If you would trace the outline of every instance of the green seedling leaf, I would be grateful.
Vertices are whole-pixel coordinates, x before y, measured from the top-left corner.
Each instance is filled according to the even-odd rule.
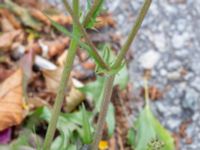
[[[87,11],[88,13],[88,9],[89,11],[91,7],[91,0],[87,0]]]
[[[95,108],[99,113],[100,108],[102,93],[105,80],[105,77],[102,77],[98,76],[96,80],[93,82],[91,82],[85,85],[81,88],[78,88],[84,93],[85,93],[88,98],[88,99],[93,100],[93,101],[95,104]]]
[[[60,133],[61,135],[57,137],[56,138],[53,142],[51,146],[51,150],[55,150],[59,149],[63,150],[61,149],[66,149],[66,148],[68,144],[67,141],[68,143],[68,139],[66,139],[65,133],[62,131],[60,131]]]
[[[129,145],[134,146],[135,140],[135,135],[136,137],[135,133],[136,134],[134,129],[132,128],[130,128],[128,132],[127,139],[128,139],[128,143]],[[131,147],[133,148],[135,147]]]
[[[113,134],[115,129],[115,111],[114,107],[110,102],[108,109],[107,116],[106,117],[106,121],[108,125],[108,134],[110,138]]]
[[[79,111],[77,112],[65,114],[61,113],[61,114],[59,117],[57,125],[57,129],[58,129],[61,135],[61,137],[64,141],[65,142],[61,142],[64,147],[68,145],[70,138],[71,137],[73,132],[80,129],[79,128],[82,126],[82,113]],[[27,126],[28,128],[32,128],[33,125],[36,126],[42,121],[45,121],[49,122],[51,117],[51,112],[48,108],[44,107],[42,107],[37,109],[30,115]],[[57,143],[60,141],[59,138]]]
[[[83,87],[79,89],[84,93],[85,93],[88,98],[93,100],[95,105],[95,109],[94,112],[100,112],[101,103],[103,94],[104,88],[105,77],[100,77],[98,76],[96,80],[96,81],[87,84]],[[108,134],[110,137],[114,133],[115,125],[115,112],[114,108],[112,104],[110,104],[108,110],[106,118],[106,121],[108,125]]]
[[[136,150],[148,150],[149,148],[149,142],[150,144],[152,140],[157,139],[158,139],[165,144],[164,145],[160,150],[171,150],[175,149],[174,147],[174,143],[173,139],[168,131],[165,129],[164,128],[153,115],[151,111],[149,106],[146,106],[142,112],[141,112],[137,121],[135,125],[135,127],[137,130],[137,134],[135,138],[135,144],[134,146]]]
[[[90,22],[89,20],[88,24],[86,24],[86,28],[92,28],[96,22],[96,18],[101,12],[104,1],[105,0],[100,0],[99,4],[96,8],[94,12],[90,18]],[[90,6],[88,10],[87,10],[89,13],[91,6],[91,2],[92,1],[88,0],[89,6]]]
[[[42,24],[36,20],[30,15],[28,10],[27,9],[22,7],[18,5],[12,1],[10,0],[6,0],[5,2],[6,8],[7,8],[18,16],[23,23],[25,25],[32,28],[37,30],[41,30]]]
[[[158,139],[152,139],[148,144],[147,150],[152,150],[156,149],[157,150],[161,150],[163,148],[164,144],[163,142]]]
[[[121,68],[119,67],[120,70],[117,70],[118,72],[116,75],[114,83],[114,85],[119,85],[119,86],[121,90],[125,89],[128,83],[129,79],[128,74],[128,70],[124,62],[124,65],[121,65]]]
[[[34,144],[38,144],[37,143],[36,139],[37,140],[36,138],[38,137],[33,137],[33,135],[34,135],[32,131],[27,129],[24,129],[20,131],[18,137],[16,139],[12,140],[12,142],[7,145],[0,145],[0,150],[16,150],[29,149],[31,150],[36,148],[37,147],[37,148],[37,150],[41,150],[39,149],[41,148]]]
[[[116,68],[113,68],[111,67],[111,70],[107,71],[108,70],[101,69],[97,64],[96,71],[98,73],[102,73],[108,75],[112,75],[116,74],[115,81],[114,80],[114,85],[119,85],[120,89],[123,90],[126,86],[128,82],[128,72],[127,68],[125,64],[125,63],[124,61],[121,65]],[[100,53],[103,59],[109,66],[113,66],[112,65],[115,60],[116,56],[113,52],[110,47],[110,45],[106,44],[105,44],[102,49],[101,53]]]
[[[83,104],[81,111],[82,109],[82,118],[83,132],[82,141],[83,139],[84,144],[90,144],[92,141],[92,133],[90,127],[89,118],[88,113],[87,113],[84,105]]]

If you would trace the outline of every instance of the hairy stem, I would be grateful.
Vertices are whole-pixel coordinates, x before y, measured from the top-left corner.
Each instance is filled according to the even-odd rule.
[[[145,1],[141,9],[134,25],[133,26],[131,31],[128,37],[128,38],[120,51],[113,66],[113,68],[115,68],[119,66],[120,64],[121,66],[122,61],[124,58],[132,42],[135,38],[137,33],[140,28],[145,16],[147,13],[149,8],[152,1],[153,0],[145,0]]]
[[[90,149],[93,150],[97,150],[98,148],[99,141],[101,140],[103,127],[104,127],[106,115],[108,110],[108,108],[110,101],[112,93],[114,80],[115,76],[116,75],[111,75],[113,76],[108,76],[105,83],[104,91],[103,95],[103,99],[101,107],[97,124],[97,128],[95,133],[93,142]]]
[[[98,54],[97,49],[91,41],[88,36],[85,29],[83,27],[79,21],[78,17],[77,17],[76,13],[74,13],[69,4],[67,1],[68,0],[63,0],[63,2],[65,6],[65,7],[69,13],[72,17],[74,22],[77,26],[85,39],[87,43],[93,50],[94,55],[94,59],[98,62],[98,65],[104,69],[110,70],[109,69],[108,65],[104,62],[100,55]]]
[[[43,149],[45,150],[49,150],[54,136],[58,119],[62,105],[64,98],[66,87],[67,86],[70,74],[73,64],[77,49],[78,45],[78,43],[76,40],[72,40],[70,44],[69,52],[68,53],[64,67],[64,68],[61,79],[54,105],[51,118],[47,131],[45,138]],[[79,0],[73,0],[74,11],[78,14],[79,4]],[[73,23],[73,34],[80,36],[79,31],[75,25]]]
[[[103,127],[105,122],[105,117],[107,113],[108,107],[109,105],[112,92],[112,88],[115,76],[114,75],[109,77],[108,78],[105,84],[104,94],[102,104],[101,110],[100,112],[96,130],[94,140],[91,146],[91,150],[97,150],[98,148],[99,141],[101,140]],[[127,40],[120,51],[115,62],[113,66],[113,68],[118,67],[122,62],[128,50],[136,35],[141,25],[148,10],[151,3],[151,0],[145,0],[145,1],[138,16],[136,20],[136,23],[134,24],[130,34]]]
[[[98,7],[99,7],[99,4],[100,6],[103,0],[94,0],[93,4],[90,10],[87,14],[83,22],[83,26],[86,27],[90,21],[90,20]]]

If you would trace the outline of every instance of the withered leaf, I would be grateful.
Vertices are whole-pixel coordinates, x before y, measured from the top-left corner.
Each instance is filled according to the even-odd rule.
[[[45,78],[45,81],[47,89],[54,93],[56,93],[58,89],[60,82],[63,69],[64,68],[60,67],[54,70],[43,70],[43,74]],[[71,79],[69,80],[70,82],[68,84],[67,88],[68,90],[71,84]]]
[[[36,20],[30,15],[28,10],[26,8],[22,7],[10,0],[6,0],[5,3],[7,8],[19,17],[23,24],[37,30],[41,30],[41,26],[42,24]]]
[[[16,31],[7,32],[1,35],[0,38],[0,50],[5,50],[3,51],[9,50],[9,49],[13,43],[14,41],[19,40],[23,40],[23,36],[24,38],[22,30],[14,30]]]
[[[18,69],[18,70],[5,80],[0,86],[0,127],[0,131],[15,125],[19,125],[22,121],[24,117],[23,102],[23,93],[22,82],[23,74],[21,69]]]

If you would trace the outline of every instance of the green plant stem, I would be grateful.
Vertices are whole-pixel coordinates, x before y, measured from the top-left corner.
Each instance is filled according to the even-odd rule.
[[[107,115],[108,108],[110,101],[112,93],[114,80],[115,79],[115,75],[111,75],[113,76],[108,76],[105,83],[103,96],[103,100],[102,102],[98,120],[97,125],[96,131],[95,133],[93,142],[90,149],[93,150],[97,150],[98,148],[99,141],[101,140],[103,128],[105,123],[106,113]]]
[[[89,12],[87,14],[83,22],[83,26],[86,27],[90,21],[90,19],[91,19],[93,14],[94,14],[96,10],[102,2],[104,0],[94,0],[92,7],[91,7]]]
[[[78,45],[78,43],[76,40],[72,40],[70,44],[69,52],[68,53],[64,67],[64,68],[61,79],[54,105],[51,118],[47,131],[45,138],[43,149],[46,150],[50,150],[51,143],[53,139],[55,132],[57,123],[62,105],[64,98],[64,93],[66,89],[66,85],[67,86],[70,74],[73,64],[77,49]],[[78,8],[79,10],[79,0],[73,0],[74,11],[78,14],[79,13]],[[73,23],[73,34],[80,36],[79,30],[77,30],[77,28]]]
[[[77,17],[76,13],[74,13],[69,4],[67,1],[68,0],[63,0],[63,2],[65,6],[66,9],[72,17],[74,22],[77,26],[85,39],[87,43],[93,50],[95,59],[97,60],[99,66],[104,69],[109,70],[109,66],[105,63],[99,54],[98,55],[97,49],[91,41],[88,36],[85,30],[79,21],[78,17]]]
[[[97,128],[95,133],[94,140],[91,146],[91,150],[97,150],[98,148],[99,141],[101,140],[103,128],[105,121],[105,116],[106,116],[111,97],[113,84],[115,76],[114,75],[109,77],[105,83],[105,87],[104,92],[103,99],[99,116],[97,124]],[[138,16],[136,20],[136,23],[134,24],[130,34],[128,37],[127,41],[126,41],[118,55],[116,60],[113,66],[113,68],[118,67],[122,62],[128,50],[136,35],[141,25],[148,10],[151,3],[151,0],[145,0],[145,1]]]
[[[120,51],[113,66],[113,68],[115,68],[119,66],[120,64],[121,66],[122,61],[124,58],[132,42],[135,38],[137,33],[140,28],[145,16],[146,16],[147,13],[149,8],[152,1],[153,0],[145,0],[141,9],[138,16],[137,17],[135,24],[134,24],[128,37],[128,38],[123,46]]]
[[[145,100],[145,105],[148,106],[149,106],[149,91],[148,84],[148,80],[145,76],[144,78],[144,84],[145,98],[144,96]]]

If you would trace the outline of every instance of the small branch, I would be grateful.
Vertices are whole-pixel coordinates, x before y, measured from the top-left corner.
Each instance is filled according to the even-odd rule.
[[[105,117],[107,113],[108,107],[109,105],[112,92],[112,88],[115,76],[113,75],[114,76],[109,76],[105,84],[104,93],[101,109],[98,120],[97,127],[95,134],[94,140],[91,146],[91,150],[97,150],[98,148],[99,141],[101,140],[103,128],[105,121]],[[137,33],[141,25],[148,10],[151,3],[151,0],[145,0],[145,1],[138,16],[129,36],[128,37],[128,38],[121,50],[113,66],[113,68],[118,67],[122,62],[129,48]]]
[[[99,63],[98,65],[103,68],[109,70],[109,67],[108,66],[101,57],[98,53],[96,48],[89,38],[85,30],[79,21],[79,19],[78,19],[76,14],[74,13],[69,4],[67,1],[68,0],[63,0],[63,2],[65,6],[66,9],[72,17],[74,22],[77,26],[85,39],[88,45],[93,49],[94,55],[94,59]]]
[[[118,55],[114,64],[113,67],[114,68],[119,67],[117,66],[121,65],[122,60],[124,59],[126,54],[129,49],[130,46],[132,42],[135,38],[137,33],[140,28],[145,16],[147,13],[149,8],[152,1],[153,0],[145,0],[145,1],[136,20],[136,21],[128,37],[128,38],[122,48]]]
[[[107,81],[105,83],[103,99],[101,107],[97,124],[97,128],[95,133],[93,142],[91,146],[91,150],[97,150],[98,148],[99,141],[100,141],[102,137],[102,133],[105,122],[106,115],[108,110],[108,108],[110,101],[112,93],[114,80],[115,76],[114,75],[112,76],[107,77]]]
[[[66,90],[66,86],[67,86],[70,74],[73,64],[77,49],[78,45],[78,43],[76,40],[72,40],[70,44],[69,52],[68,53],[64,67],[60,83],[56,97],[51,118],[47,131],[45,138],[43,149],[45,150],[49,150],[54,136],[58,119],[64,98],[64,91]],[[74,8],[76,13],[78,13],[79,5],[79,0],[73,0],[73,2]],[[79,31],[78,31],[76,26],[73,23],[73,34],[80,35]]]
[[[145,76],[144,78],[144,85],[145,97],[144,95],[145,101],[145,105],[148,106],[149,106],[149,91],[148,84],[148,80]]]
[[[102,2],[104,0],[94,0],[93,4],[90,10],[87,14],[83,22],[83,26],[86,27],[88,23],[89,23],[91,18],[92,18],[92,16],[95,12],[96,10]]]

